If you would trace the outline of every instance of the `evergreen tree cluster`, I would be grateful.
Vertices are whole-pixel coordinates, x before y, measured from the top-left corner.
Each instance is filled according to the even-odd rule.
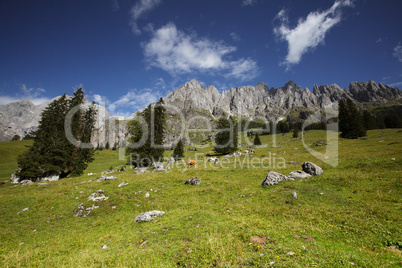
[[[214,143],[215,141],[214,151],[219,154],[229,154],[237,151],[238,147],[238,133],[236,127],[236,120],[231,116],[228,118],[222,117],[218,119],[217,126],[217,131],[215,134]]]
[[[346,103],[342,100],[339,101],[339,131],[341,131],[340,136],[344,138],[351,139],[356,139],[360,137],[366,136],[366,130],[363,123],[363,119],[362,115],[355,104],[351,99],[347,99]]]
[[[181,159],[184,158],[184,149],[182,140],[179,140],[179,141],[176,146],[173,153],[173,156],[176,161]]]
[[[151,104],[147,106],[140,115],[140,118],[131,120],[128,124],[128,131],[130,135],[129,141],[129,147],[126,151],[128,155],[135,155],[136,162],[130,163],[136,166],[148,166],[155,162],[163,161],[164,146],[163,141],[164,141],[166,126],[166,110],[164,106],[164,102],[161,97],[160,100],[154,105]]]
[[[32,147],[18,158],[18,165],[21,170],[17,173],[20,177],[30,179],[34,181],[38,178],[46,177],[52,175],[58,174],[62,177],[69,175],[81,175],[89,163],[93,160],[93,154],[94,150],[88,146],[80,146],[84,143],[90,143],[91,137],[95,124],[96,111],[93,105],[86,109],[82,107],[84,100],[84,94],[81,88],[76,91],[71,99],[67,98],[65,94],[51,103],[42,113],[38,128],[33,134],[34,138],[34,142]],[[73,139],[69,140],[66,133],[65,125],[69,125]],[[74,108],[78,109],[71,118],[67,118],[69,111]],[[74,143],[69,141],[74,140]]]

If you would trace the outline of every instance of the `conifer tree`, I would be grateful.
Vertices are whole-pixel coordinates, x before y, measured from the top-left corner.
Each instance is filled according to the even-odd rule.
[[[234,118],[231,116],[228,118],[221,117],[217,123],[217,132],[215,135],[215,144],[214,151],[219,154],[229,154],[234,152],[237,150],[238,142],[238,134],[236,130],[235,125]]]
[[[256,133],[255,136],[253,144],[259,146],[257,145],[261,145],[262,144],[258,133]]]
[[[299,129],[298,129],[297,125],[295,125],[293,131],[293,138],[298,138]]]
[[[184,151],[182,139],[181,141],[180,139],[176,146],[173,153],[173,156],[175,160],[179,160],[183,158],[184,158]]]
[[[366,135],[366,129],[364,128],[362,116],[356,106],[351,99],[347,99],[346,104],[341,100],[339,103],[339,129],[341,132],[341,137],[351,139],[357,139],[358,137],[362,137]]]
[[[146,107],[139,116],[139,118],[131,120],[128,124],[128,131],[130,135],[128,141],[130,145],[126,151],[128,155],[133,154],[138,161],[134,163],[130,163],[139,166],[148,166],[153,162],[163,159],[164,148],[163,143],[165,135],[166,123],[166,110],[163,105],[164,103],[162,97],[155,106],[151,104]]]
[[[33,180],[51,175],[58,174],[62,177],[70,174],[75,175],[81,174],[87,166],[89,162],[93,160],[93,148],[83,148],[82,143],[89,143],[95,123],[96,112],[93,105],[84,111],[82,105],[85,99],[82,89],[78,89],[74,94],[73,98],[69,99],[64,95],[52,102],[44,110],[41,115],[41,119],[39,123],[38,129],[34,134],[34,142],[32,147],[18,158],[18,165],[21,170],[17,173],[20,177]],[[66,121],[71,127],[72,136],[75,138],[75,144],[71,143],[67,136],[65,126]],[[71,118],[67,118],[68,112],[76,106],[80,107],[76,113]]]

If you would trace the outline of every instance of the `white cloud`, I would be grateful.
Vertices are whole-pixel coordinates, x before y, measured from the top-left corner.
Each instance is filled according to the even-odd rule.
[[[398,59],[399,62],[402,62],[402,46],[399,42],[398,44],[394,49],[394,51],[393,56],[397,59]]]
[[[120,6],[118,0],[112,0],[112,8],[114,12],[115,10],[115,12],[119,10],[120,8]]]
[[[45,97],[43,97],[39,96],[46,92],[43,88],[30,88],[25,84],[21,84],[20,87],[20,93],[17,93],[15,97],[5,95],[1,96],[0,97],[0,105],[8,104],[9,103],[16,102],[24,100],[30,100],[33,104],[38,105],[49,100],[49,98]]]
[[[160,97],[160,91],[153,91],[150,89],[143,89],[142,91],[132,90],[128,91],[125,95],[121,96],[117,101],[111,102],[107,97],[103,96],[97,94],[93,95],[93,98],[96,103],[107,108],[108,112],[112,114],[126,117],[139,110],[146,107],[148,104],[157,102]]]
[[[377,39],[376,42],[377,43],[382,43],[383,42],[382,37],[381,37]]]
[[[220,41],[213,41],[206,38],[200,38],[195,35],[188,35],[177,29],[173,23],[169,23],[154,32],[149,42],[143,44],[144,54],[149,66],[161,68],[173,75],[198,71],[209,71],[230,73],[237,77],[243,77],[239,71],[242,68],[236,68],[236,64],[241,64],[244,66],[253,64],[257,66],[253,60],[249,59],[242,59],[235,61],[225,60],[225,56],[237,50],[236,47],[227,45]],[[248,68],[243,68],[246,72]]]
[[[245,59],[241,59],[237,61],[230,62],[231,68],[230,72],[225,76],[232,77],[233,77],[242,81],[250,80],[251,79],[257,76],[258,71],[258,67],[256,62],[249,58]]]
[[[141,30],[139,29],[137,21],[144,16],[144,15],[152,10],[159,5],[162,1],[163,0],[140,0],[132,7],[130,12],[131,16],[131,20],[130,24],[132,28],[133,33],[137,34],[137,35],[141,34]]]
[[[240,36],[236,33],[232,32],[231,34],[230,32],[230,37],[235,41],[240,41],[241,40]]]
[[[293,64],[297,64],[300,62],[302,55],[318,46],[321,43],[323,43],[326,33],[334,26],[340,22],[342,17],[341,8],[344,7],[353,7],[353,2],[350,0],[336,0],[331,8],[328,9],[321,12],[317,11],[309,13],[305,19],[300,18],[296,27],[292,28],[288,27],[288,18],[285,10],[281,10],[276,17],[280,22],[280,26],[274,28],[274,33],[283,40],[288,42],[288,53],[284,62],[283,62],[288,68]]]
[[[242,0],[242,5],[245,6],[251,6],[257,3],[257,0]]]
[[[402,87],[402,82],[397,82],[395,83],[389,84],[389,86],[394,87],[399,87],[397,88]]]

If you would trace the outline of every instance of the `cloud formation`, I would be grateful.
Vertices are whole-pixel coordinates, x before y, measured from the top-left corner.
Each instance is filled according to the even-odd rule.
[[[274,33],[282,40],[288,42],[288,53],[284,62],[288,69],[291,65],[299,63],[303,54],[315,48],[324,41],[325,36],[331,28],[340,23],[342,16],[341,8],[346,7],[353,7],[353,0],[336,0],[330,9],[328,9],[321,12],[317,11],[309,13],[305,19],[301,18],[299,19],[296,27],[292,28],[289,25],[288,18],[284,9],[277,14],[276,19],[280,21],[280,25],[274,28]]]
[[[150,89],[143,89],[142,91],[132,90],[128,91],[125,95],[121,96],[117,101],[111,102],[107,97],[97,94],[93,95],[93,100],[98,104],[105,107],[111,114],[120,116],[129,117],[133,113],[141,109],[146,107],[148,104],[157,102],[160,96],[160,91],[153,91]]]
[[[39,96],[46,92],[43,88],[30,88],[25,84],[21,84],[20,87],[20,93],[17,93],[15,97],[5,95],[1,96],[0,97],[0,105],[8,104],[9,103],[16,102],[24,100],[30,100],[33,104],[38,105],[49,100],[49,98],[45,97],[43,97]]]
[[[163,0],[140,0],[130,9],[131,20],[130,24],[132,28],[133,33],[139,35],[142,33],[138,26],[138,22],[137,24],[138,19],[142,18],[145,14],[149,12],[159,5],[162,1]]]
[[[251,6],[255,4],[256,4],[257,0],[242,0],[242,5],[245,6]]]
[[[398,44],[394,49],[393,56],[397,59],[398,59],[399,62],[402,62],[402,46],[399,42]]]
[[[149,66],[160,68],[168,72],[172,75],[187,73],[198,71],[205,72],[212,71],[216,74],[228,75],[236,78],[242,80],[250,79],[255,77],[255,72],[257,68],[257,64],[250,58],[245,59],[231,60],[226,59],[230,53],[236,52],[236,47],[227,45],[220,41],[213,41],[206,38],[201,38],[194,35],[188,35],[177,29],[173,22],[168,24],[153,32],[150,40],[143,44],[145,58]]]

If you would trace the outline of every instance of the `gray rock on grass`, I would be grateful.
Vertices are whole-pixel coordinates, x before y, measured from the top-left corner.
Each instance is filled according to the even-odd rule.
[[[277,184],[282,181],[287,180],[289,179],[285,175],[272,171],[270,171],[264,180],[261,184],[263,186],[268,186]]]
[[[145,222],[153,220],[153,219],[161,216],[165,214],[165,212],[163,211],[159,211],[153,210],[155,211],[152,211],[141,213],[136,217],[134,221],[137,222]]]
[[[143,167],[138,169],[133,173],[138,174],[149,173],[150,171],[145,167]]]
[[[321,175],[323,172],[322,168],[315,164],[310,162],[304,162],[302,165],[302,167],[303,171],[311,175]]]
[[[197,177],[190,177],[190,178],[186,180],[185,184],[197,185],[201,184],[201,180]]]
[[[288,178],[292,180],[299,179],[305,179],[313,177],[309,174],[303,171],[294,171],[289,174]]]

